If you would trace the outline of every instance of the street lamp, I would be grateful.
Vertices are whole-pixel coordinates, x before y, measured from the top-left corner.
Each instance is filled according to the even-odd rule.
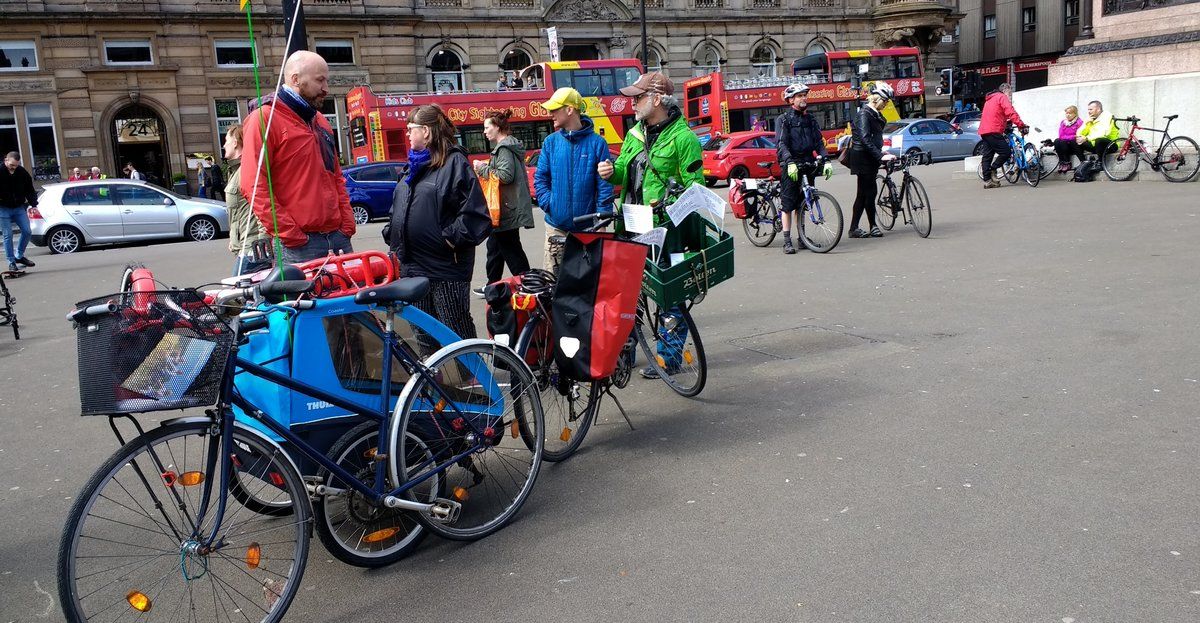
[[[646,0],[640,0],[641,43],[641,59],[644,69],[648,67],[648,41],[647,32],[646,9]]]

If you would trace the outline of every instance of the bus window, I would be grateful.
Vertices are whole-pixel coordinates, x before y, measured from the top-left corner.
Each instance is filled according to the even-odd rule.
[[[871,59],[835,59],[831,61],[832,82],[849,82],[852,76],[857,75],[860,62],[868,62]]]
[[[552,122],[538,121],[536,122],[512,123],[510,127],[512,136],[518,139],[526,149],[539,149],[547,136],[553,132]]]
[[[474,127],[460,127],[458,136],[456,137],[459,143],[466,150],[468,154],[483,154],[490,153],[491,149],[488,141],[484,135],[482,126],[476,126]]]
[[[384,137],[386,148],[386,152],[385,156],[395,159],[399,159],[402,155],[407,154],[407,150],[408,146],[407,142],[406,131],[402,130],[392,130],[384,132]]]
[[[827,76],[829,72],[826,55],[823,53],[808,55],[797,60],[792,64],[793,75],[810,75]]]
[[[605,68],[599,69],[554,70],[552,74],[555,89],[566,87],[574,88],[586,97],[611,96],[621,95],[619,90],[634,83],[639,76],[638,70],[634,68]]]
[[[367,145],[367,140],[366,119],[362,117],[355,117],[350,120],[350,134],[352,147],[358,148]]]
[[[896,66],[895,57],[872,57],[863,61],[869,63],[867,74],[864,76],[864,80],[869,81],[875,80],[892,79],[896,78]]]
[[[916,56],[902,56],[896,58],[897,66],[897,78],[916,78],[921,77],[920,73],[918,60]]]
[[[613,69],[614,75],[614,85],[615,91],[612,95],[619,95],[620,89],[633,85],[640,76],[639,69],[632,67],[621,67]]]

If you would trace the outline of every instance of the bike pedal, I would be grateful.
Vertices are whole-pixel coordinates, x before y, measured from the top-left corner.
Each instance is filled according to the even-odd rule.
[[[433,503],[428,514],[429,518],[440,523],[444,523],[449,524],[457,521],[461,515],[462,505],[455,501],[443,498],[437,498]]]

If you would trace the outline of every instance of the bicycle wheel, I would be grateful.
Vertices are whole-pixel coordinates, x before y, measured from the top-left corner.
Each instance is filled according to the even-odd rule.
[[[921,182],[915,177],[910,177],[909,184],[906,190],[904,199],[911,223],[916,232],[923,238],[927,238],[932,229],[931,205],[927,194]]]
[[[768,247],[776,237],[775,223],[778,216],[779,209],[776,198],[764,199],[760,201],[759,209],[755,216],[742,220],[744,230],[751,244],[757,247]]]
[[[1044,180],[1051,175],[1056,172],[1061,162],[1056,152],[1052,150],[1042,150],[1039,156],[1040,172],[1040,178]]]
[[[1137,141],[1130,142],[1127,138],[1123,137],[1108,145],[1101,157],[1102,166],[1105,173],[1112,181],[1127,181],[1135,176],[1140,160],[1141,146]],[[1121,148],[1128,142],[1129,149],[1125,154],[1121,154]]]
[[[831,195],[823,191],[815,191],[812,204],[805,203],[801,206],[799,216],[799,235],[810,250],[816,253],[825,253],[833,249],[838,243],[842,235],[843,223],[843,215],[839,204]]]
[[[892,229],[896,218],[896,213],[892,210],[893,202],[893,193],[891,187],[889,187],[884,176],[880,175],[876,178],[880,189],[876,200],[877,208],[876,212],[878,225],[883,229],[889,231]]]
[[[688,311],[681,308],[662,310],[654,300],[642,295],[639,302],[638,318],[635,324],[637,340],[653,371],[674,391],[684,397],[694,397],[703,390],[707,376],[707,364],[705,352],[696,324]]]
[[[1042,172],[1040,162],[1040,153],[1036,146],[1031,144],[1027,144],[1024,149],[1024,164],[1021,168],[1020,173],[1030,187],[1036,187],[1042,178]]]
[[[280,449],[257,435],[238,428],[233,434],[236,448],[251,448],[265,459],[251,466],[234,461],[233,468],[256,480],[255,496],[263,500],[277,496],[290,502],[291,516],[281,518],[258,514],[225,495],[226,507],[213,547],[206,551],[200,544],[212,532],[220,496],[219,476],[208,469],[221,455],[219,437],[210,436],[210,422],[191,422],[160,427],[136,438],[119,450],[93,475],[71,507],[60,545],[57,571],[60,601],[68,621],[118,620],[127,615],[137,620],[280,621],[298,590],[306,563],[311,529],[308,500],[301,477]]]
[[[425,513],[415,513],[419,521],[434,534],[453,540],[476,540],[504,527],[527,499],[541,465],[545,435],[543,412],[537,385],[528,367],[512,350],[488,340],[473,339],[446,346],[424,362],[428,374],[413,376],[404,388],[392,428],[391,474],[406,474],[408,482],[437,477],[439,487],[414,486],[404,496],[419,503],[449,505],[454,511],[447,518],[437,518]]]
[[[1010,157],[1009,161],[1003,166],[1003,173],[1004,177],[1009,184],[1016,184],[1020,177],[1020,170],[1018,167],[1014,157]]]
[[[337,492],[315,498],[313,508],[317,534],[328,551],[341,561],[359,567],[379,567],[394,563],[410,554],[428,534],[412,512],[379,506],[323,467],[318,475],[321,484]],[[339,466],[367,485],[374,485],[378,451],[378,423],[368,422],[349,430],[330,450],[329,455]],[[424,486],[436,489],[438,482],[436,477],[428,480]],[[420,452],[420,443],[413,443],[409,449]]]
[[[1200,169],[1200,152],[1195,141],[1185,136],[1179,136],[1173,138],[1163,145],[1158,154],[1158,160],[1160,171],[1167,180],[1173,182],[1186,182],[1191,180]]]
[[[531,368],[541,398],[545,422],[543,459],[552,462],[562,461],[574,454],[589,430],[599,406],[600,383],[596,381],[582,382],[568,379],[561,375],[553,356],[553,336],[548,318],[538,315],[529,319],[518,340],[516,351],[526,362],[530,361],[529,353],[533,351],[535,361]]]

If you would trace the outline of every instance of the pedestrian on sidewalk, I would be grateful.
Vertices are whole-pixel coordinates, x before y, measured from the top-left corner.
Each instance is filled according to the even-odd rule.
[[[491,160],[476,162],[475,172],[482,178],[497,177],[500,183],[500,207],[499,224],[494,226],[487,242],[486,271],[487,284],[502,280],[505,263],[514,276],[530,270],[529,262],[520,238],[521,228],[533,228],[532,202],[524,160],[526,151],[520,141],[511,135],[510,111],[487,113],[484,120],[484,135],[494,146]],[[478,296],[483,296],[483,287],[472,290]]]
[[[574,222],[574,218],[592,213],[612,211],[613,187],[597,173],[598,163],[613,159],[606,140],[594,132],[594,122],[585,114],[586,104],[579,92],[568,86],[559,89],[542,105],[549,113],[556,131],[544,139],[535,174],[535,192],[539,207],[545,214],[544,269],[553,271],[558,261],[550,244],[550,238],[581,229]]]
[[[3,241],[8,271],[16,272],[25,267],[34,267],[35,263],[25,257],[25,253],[31,234],[30,226],[26,206],[37,207],[37,196],[32,177],[20,164],[20,154],[14,151],[8,153],[4,160],[4,166],[0,171],[0,228],[3,234]],[[19,228],[20,237],[17,245],[14,249],[12,238],[12,228],[14,224]]]
[[[251,273],[267,268],[271,265],[271,260],[260,257],[256,260],[254,251],[257,243],[267,242],[269,239],[262,224],[252,210],[241,190],[241,160],[243,149],[243,132],[240,124],[235,124],[227,130],[224,146],[224,153],[229,166],[229,179],[225,188],[225,200],[229,215],[230,234],[228,248],[236,257],[233,272],[234,276]]]
[[[1020,118],[1010,100],[1011,86],[1004,82],[993,92],[987,95],[981,115],[979,130],[980,136],[984,143],[981,163],[985,188],[995,188],[1000,186],[1000,171],[1012,155],[1007,136],[1008,124],[1012,124],[1023,133],[1027,133],[1028,127]]]
[[[212,156],[205,158],[205,180],[209,195],[209,199],[223,201],[225,198],[224,188],[225,184],[224,176],[220,165],[215,162]]]
[[[492,228],[482,190],[463,149],[455,140],[456,130],[441,108],[435,105],[424,105],[416,108],[408,117],[409,167],[407,175],[396,187],[390,224],[383,230],[391,251],[399,259],[402,277],[426,277],[432,282],[427,295],[415,305],[447,326],[462,339],[477,337],[476,327],[470,313],[470,285],[475,256],[475,247],[486,240]]]
[[[881,162],[892,160],[896,156],[882,152],[884,119],[881,111],[893,97],[893,90],[886,82],[878,81],[871,87],[867,100],[860,108],[851,129],[851,142],[846,164],[857,178],[857,193],[853,207],[849,238],[883,237],[882,231],[876,226],[876,199],[878,191],[877,176]],[[859,228],[860,220],[865,212],[870,228],[869,232]]]

